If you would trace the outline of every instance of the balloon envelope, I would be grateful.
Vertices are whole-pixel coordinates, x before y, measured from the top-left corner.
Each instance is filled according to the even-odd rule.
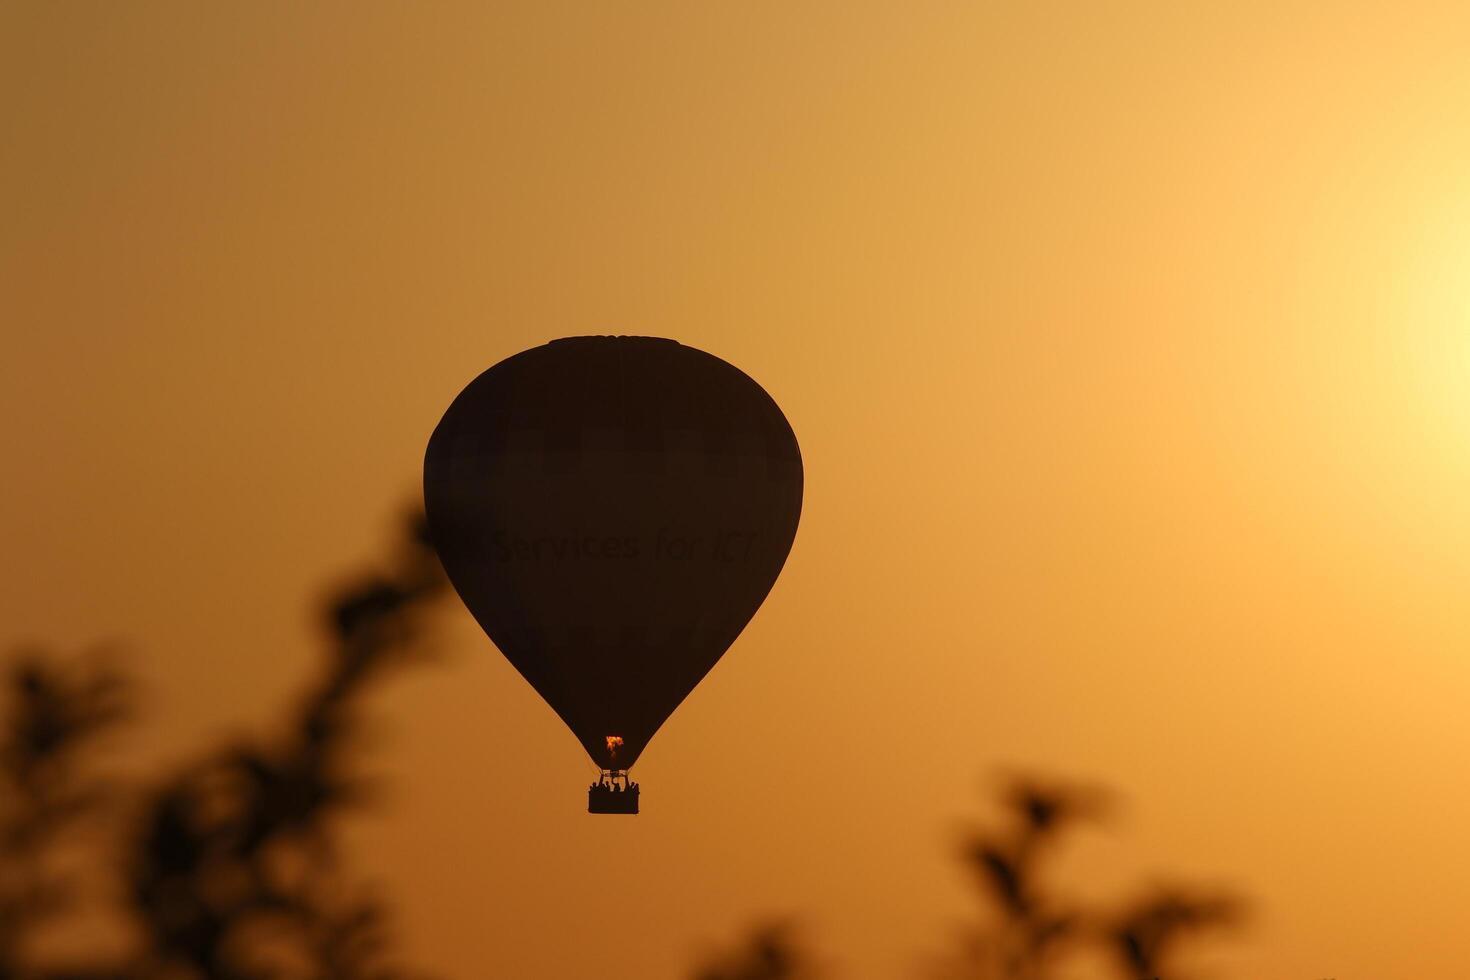
[[[521,674],[563,719],[601,769],[627,769],[657,730],[733,642],[769,592],[792,545],[800,513],[804,473],[794,433],[774,401],[747,375],[710,354],[657,337],[583,337],[558,340],[516,355],[480,374],[453,402],[431,437],[425,460],[425,497],[430,533],[450,580],[484,630]]]

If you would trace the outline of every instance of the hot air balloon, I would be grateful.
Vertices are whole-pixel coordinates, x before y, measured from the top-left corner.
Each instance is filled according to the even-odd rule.
[[[804,470],[794,432],[773,399],[747,375],[711,354],[663,338],[595,336],[560,339],[515,355],[481,373],[452,403],[429,440],[425,463],[425,502],[430,535],[452,584],[493,643],[568,726],[602,773],[589,790],[589,812],[637,813],[638,787],[627,774],[656,732],[741,633],[776,581],[797,532]]]

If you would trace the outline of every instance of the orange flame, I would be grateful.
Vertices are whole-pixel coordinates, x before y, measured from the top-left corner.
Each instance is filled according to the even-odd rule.
[[[624,739],[620,736],[610,735],[606,737],[606,742],[610,756],[615,758],[617,749],[624,744]]]

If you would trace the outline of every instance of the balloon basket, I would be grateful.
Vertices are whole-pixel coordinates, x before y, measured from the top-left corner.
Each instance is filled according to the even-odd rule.
[[[639,785],[629,781],[625,770],[613,771],[604,770],[600,779],[588,788],[588,812],[596,814],[623,814],[636,815],[639,811]]]

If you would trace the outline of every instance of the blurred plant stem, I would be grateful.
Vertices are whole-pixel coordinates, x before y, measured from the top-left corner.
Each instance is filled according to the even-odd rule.
[[[812,958],[791,922],[771,921],[756,926],[739,946],[710,959],[694,973],[693,980],[800,980],[817,976]]]
[[[134,938],[133,950],[114,963],[101,955],[84,965],[39,963],[31,948],[37,930],[67,909],[72,883],[51,871],[59,838],[117,796],[87,765],[95,740],[125,718],[126,682],[111,669],[69,667],[35,650],[14,658],[0,776],[5,792],[0,815],[0,980],[101,980],[402,980],[410,975],[387,964],[386,914],[381,901],[348,881],[338,859],[331,821],[367,796],[352,770],[363,695],[392,669],[423,660],[423,615],[446,586],[419,514],[406,521],[389,571],[360,579],[328,600],[324,616],[330,637],[323,673],[278,732],[225,744],[129,793],[133,814],[120,856],[107,868],[122,906],[112,910]]]
[[[15,653],[4,679],[4,726],[0,733],[0,980],[408,980],[414,975],[392,964],[385,905],[348,876],[337,849],[335,819],[368,798],[355,769],[363,696],[394,669],[425,661],[425,617],[447,585],[419,514],[405,522],[387,571],[358,579],[323,603],[327,640],[323,670],[277,731],[221,745],[143,785],[120,788],[94,763],[103,740],[131,717],[131,685],[105,655],[68,663],[34,648]],[[1103,813],[1104,797],[1094,790],[1024,778],[1001,787],[1002,822],[969,831],[961,853],[984,905],[982,920],[936,968],[940,976],[970,980],[1057,980],[1061,966],[1084,951],[1108,956],[1123,980],[1180,979],[1177,954],[1194,934],[1239,920],[1243,905],[1227,894],[1176,885],[1148,889],[1118,908],[1093,908],[1044,882],[1042,871],[1063,834]],[[77,910],[87,878],[60,858],[90,829],[123,852],[88,872],[107,879],[108,913],[132,939],[126,953],[69,954],[66,962],[48,961],[35,939]],[[817,976],[816,960],[790,922],[759,925],[741,944],[697,968],[693,980],[801,980]]]
[[[938,975],[969,980],[1050,980],[1061,975],[1063,967],[1085,956],[1110,959],[1122,980],[1181,979],[1177,955],[1188,934],[1238,921],[1243,911],[1242,902],[1229,894],[1180,885],[1149,888],[1119,909],[1096,908],[1047,884],[1043,872],[1065,831],[1096,820],[1106,811],[1106,796],[1097,789],[1024,777],[1010,780],[998,792],[1004,820],[998,825],[971,829],[962,848],[962,858],[977,885],[985,910],[981,923],[962,939],[960,951],[939,964]]]
[[[26,649],[13,656],[5,680],[5,724],[0,749],[0,977],[25,977],[31,974],[24,968],[32,936],[74,906],[81,883],[56,860],[62,846],[119,802],[117,787],[87,765],[90,750],[129,715],[129,688],[122,674],[107,663],[105,654],[74,664],[60,664],[38,649]]]

